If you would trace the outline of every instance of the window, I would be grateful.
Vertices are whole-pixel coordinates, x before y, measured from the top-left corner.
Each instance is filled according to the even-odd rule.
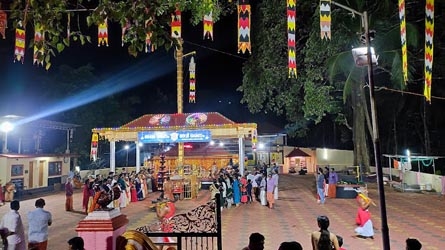
[[[23,165],[12,165],[11,168],[11,176],[22,176],[23,174]]]
[[[60,161],[56,162],[49,162],[48,165],[48,176],[52,176],[61,175],[62,173],[62,162]]]

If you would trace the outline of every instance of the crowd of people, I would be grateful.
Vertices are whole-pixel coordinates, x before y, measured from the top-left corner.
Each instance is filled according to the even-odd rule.
[[[0,222],[0,225],[2,240],[8,250],[46,250],[48,243],[48,228],[52,223],[52,216],[50,212],[44,210],[45,200],[41,198],[35,201],[35,210],[31,211],[27,214],[28,224],[28,244],[26,244],[25,237],[25,231],[22,218],[19,212],[20,204],[18,200],[14,200],[10,202],[10,211],[3,216]]]
[[[97,176],[90,175],[85,181],[83,188],[83,199],[82,203],[84,211],[87,214],[99,208],[99,205],[95,202],[97,197],[103,192],[108,193],[113,190],[119,193],[118,197],[112,198],[112,202],[107,206],[110,208],[124,208],[131,202],[137,202],[145,199],[149,193],[156,190],[156,186],[154,181],[152,178],[152,173],[145,169],[140,170],[137,174],[134,170],[128,174],[124,167],[121,172],[122,173],[117,174],[111,171],[108,176],[95,175]],[[67,204],[73,201],[68,201],[70,192],[67,191]],[[72,209],[72,207],[67,207],[67,210]]]
[[[237,169],[234,170],[229,167],[220,169],[218,172],[213,174],[213,182],[209,188],[211,195],[211,199],[215,199],[216,194],[219,192],[222,206],[221,210],[234,206],[238,206],[254,202],[258,202],[262,205],[274,209],[275,202],[278,198],[278,185],[279,181],[278,168],[275,166],[269,169],[264,163],[264,166],[255,168],[253,171],[245,171],[247,172],[241,175]]]

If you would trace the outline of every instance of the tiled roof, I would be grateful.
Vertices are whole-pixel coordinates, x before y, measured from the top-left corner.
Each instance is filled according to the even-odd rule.
[[[148,128],[171,127],[201,127],[219,125],[232,125],[237,124],[219,113],[213,112],[207,113],[202,113],[162,114],[147,114],[140,117],[122,126],[121,128]]]
[[[298,148],[295,148],[294,150],[289,153],[289,154],[285,156],[288,157],[310,157],[310,155],[309,155]]]

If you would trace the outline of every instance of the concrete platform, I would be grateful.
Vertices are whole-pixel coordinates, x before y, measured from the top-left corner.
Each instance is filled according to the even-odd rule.
[[[247,245],[249,235],[254,232],[260,232],[266,236],[265,250],[276,250],[281,242],[295,240],[301,243],[305,249],[312,249],[310,242],[310,233],[317,229],[316,216],[321,215],[327,215],[331,222],[331,231],[344,237],[344,247],[349,250],[375,250],[382,249],[382,239],[380,229],[381,223],[378,194],[375,184],[369,184],[370,197],[377,203],[377,207],[371,207],[374,225],[376,229],[375,240],[352,239],[357,206],[354,199],[328,199],[324,205],[317,205],[315,198],[315,178],[310,175],[280,175],[280,186],[279,199],[276,203],[276,209],[269,209],[256,202],[226,209],[222,211],[223,231],[223,248],[229,250],[240,249]],[[403,250],[405,245],[405,239],[409,237],[417,237],[422,243],[425,250],[440,250],[445,249],[445,226],[443,222],[445,217],[445,199],[436,195],[421,193],[405,193],[393,190],[390,186],[386,186],[386,199],[391,249]],[[66,249],[68,239],[77,235],[75,229],[79,221],[87,216],[81,213],[81,194],[78,189],[74,196],[74,207],[77,212],[64,212],[65,195],[61,192],[43,197],[46,201],[46,207],[53,215],[53,224],[50,228],[48,249],[53,250]],[[157,221],[155,213],[150,209],[151,201],[158,197],[160,193],[152,193],[145,200],[131,204],[122,210],[129,220],[128,229],[134,229]],[[207,202],[209,198],[209,190],[201,190],[198,199],[192,200],[181,200],[176,203],[177,213],[185,212],[199,205]],[[28,224],[26,214],[34,208],[35,199],[22,201],[20,212],[26,229]],[[0,217],[9,209],[9,204],[0,208]]]

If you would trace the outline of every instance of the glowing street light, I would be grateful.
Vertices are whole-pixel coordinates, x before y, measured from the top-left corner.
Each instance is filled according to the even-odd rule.
[[[4,139],[5,137],[4,141],[3,148],[2,152],[4,153],[8,153],[7,144],[8,137],[8,133],[14,129],[14,125],[11,123],[7,121],[6,121],[0,124],[0,130],[5,133]]]
[[[124,147],[124,148],[126,151],[126,167],[128,167],[129,155],[129,149],[130,147],[127,143]]]

